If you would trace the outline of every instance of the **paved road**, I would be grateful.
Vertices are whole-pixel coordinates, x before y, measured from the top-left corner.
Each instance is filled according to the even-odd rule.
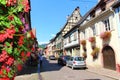
[[[40,70],[41,70],[40,74],[39,76],[37,69],[38,71],[37,66],[35,67],[29,67],[31,66],[25,67],[25,68],[22,72],[22,74],[16,76],[15,79],[16,80],[115,80],[113,79],[112,79],[109,77],[104,76],[90,72],[89,73],[88,69],[84,70],[82,69],[78,69],[72,70],[71,68],[64,66],[62,66],[58,65],[56,60],[48,60],[44,58],[43,64]],[[38,79],[41,78],[42,75],[42,79]]]
[[[62,66],[58,65],[56,60],[48,60],[44,59],[43,66],[41,69],[41,73],[40,73],[42,76],[43,80],[115,80],[108,77],[104,76],[89,72],[89,71],[81,69],[77,69],[73,70],[71,68],[64,66]]]

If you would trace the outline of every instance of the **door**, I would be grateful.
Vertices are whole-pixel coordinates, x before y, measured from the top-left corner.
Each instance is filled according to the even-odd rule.
[[[113,50],[110,46],[106,46],[104,47],[102,53],[103,51],[103,62],[104,68],[106,68],[114,70],[116,69],[116,68],[115,64],[116,66],[115,58],[115,54]]]

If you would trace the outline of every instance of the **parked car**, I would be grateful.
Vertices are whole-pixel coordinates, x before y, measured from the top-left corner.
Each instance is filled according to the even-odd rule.
[[[51,60],[56,60],[56,57],[54,55],[50,55],[49,58]]]
[[[75,57],[70,57],[70,59],[66,62],[66,66],[68,66],[72,68],[72,69],[77,68],[82,68],[86,69],[86,63],[84,57],[74,56]]]
[[[59,57],[57,63],[58,61],[58,64],[62,65],[66,65],[66,61],[69,60],[70,56],[68,55],[64,55],[66,56],[61,56]]]

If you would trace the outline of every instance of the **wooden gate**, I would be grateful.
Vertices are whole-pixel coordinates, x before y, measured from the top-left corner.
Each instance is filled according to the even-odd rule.
[[[116,70],[116,66],[115,65],[116,63],[115,58],[115,54],[113,50],[110,46],[105,46],[102,51],[103,55],[103,62],[104,68],[113,69],[111,70]]]

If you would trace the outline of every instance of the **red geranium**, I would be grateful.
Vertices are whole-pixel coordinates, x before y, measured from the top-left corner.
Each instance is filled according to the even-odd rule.
[[[11,6],[15,5],[17,1],[15,0],[7,0],[7,4],[5,5],[10,6]]]
[[[27,0],[1,0],[0,2],[0,6],[1,10],[0,15],[1,18],[0,19],[1,22],[0,27],[0,80],[14,80],[14,79],[16,72],[22,69],[22,64],[24,64],[24,63],[30,55],[31,48],[33,44],[31,44],[33,39],[33,36],[32,38],[31,33],[29,33],[30,35],[29,40],[26,36],[26,35],[30,30],[30,28],[29,23],[26,30],[25,25],[27,22],[28,24],[28,20],[26,16],[26,15],[29,16],[25,13],[29,12],[30,7],[29,5],[29,1]],[[24,21],[20,20],[22,19],[26,19]],[[19,14],[22,14],[22,16],[19,16]],[[28,45],[29,43],[30,47],[29,49]]]
[[[14,62],[14,58],[13,57],[9,57],[6,62],[7,65],[11,66]]]
[[[23,65],[19,64],[17,66],[18,71],[21,71],[22,70],[22,66]]]
[[[95,37],[89,37],[89,42],[95,42]]]
[[[22,4],[24,5],[24,11],[27,12],[28,12],[30,8],[28,0],[23,0]]]
[[[111,36],[111,32],[109,31],[104,31],[106,32],[102,32],[100,35],[100,38],[103,39],[109,39]]]
[[[24,36],[20,36],[18,43],[19,46],[22,46],[24,43]]]

